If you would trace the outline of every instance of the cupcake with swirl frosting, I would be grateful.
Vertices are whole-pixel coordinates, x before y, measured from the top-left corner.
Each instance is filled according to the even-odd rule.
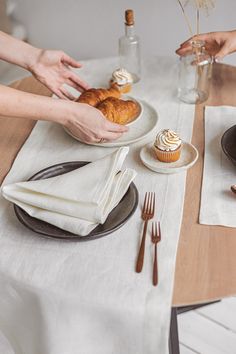
[[[110,81],[110,86],[113,87],[117,88],[121,93],[126,93],[130,92],[132,86],[133,80],[132,75],[125,69],[123,68],[121,68],[116,70],[112,73],[112,77]]]
[[[168,163],[177,161],[180,157],[181,149],[182,145],[182,141],[178,135],[178,134],[173,131],[169,129],[164,129],[157,134],[156,139],[154,143],[154,148],[156,155],[157,159],[162,162],[166,162]]]

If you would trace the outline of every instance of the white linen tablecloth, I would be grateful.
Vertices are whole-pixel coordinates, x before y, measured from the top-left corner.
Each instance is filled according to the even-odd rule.
[[[220,107],[207,107],[205,111],[205,147],[204,166],[202,188],[201,197],[200,216],[199,218],[200,224],[215,225],[219,225],[231,227],[236,227],[236,197],[229,188],[236,183],[236,167],[228,160],[223,151],[221,145],[221,137],[227,129],[236,124],[236,107],[222,106]]]
[[[147,169],[141,162],[139,156],[140,147],[154,140],[154,135],[131,145],[124,167],[132,168],[138,172],[135,182],[139,192],[140,202],[135,214],[122,228],[103,238],[87,242],[62,242],[42,238],[21,225],[14,214],[12,205],[1,197],[0,204],[0,246],[1,250],[0,265],[0,329],[5,336],[15,354],[147,354],[168,354],[168,344],[170,317],[176,253],[181,223],[185,186],[185,172],[174,175],[161,175]],[[95,160],[116,149],[91,146],[79,143],[66,134],[59,125],[39,121],[18,155],[4,184],[25,180],[41,169],[57,163],[75,160]],[[183,140],[190,141],[194,116],[194,107],[177,102],[176,95],[178,72],[176,60],[165,56],[151,59],[144,61],[142,81],[133,87],[132,96],[148,101],[157,111],[159,116],[157,129],[170,128],[180,133]],[[150,241],[150,234],[147,235],[146,250],[144,267],[141,274],[135,273],[135,266],[143,224],[140,217],[145,191],[155,191],[157,198],[155,220],[161,220],[162,240],[158,247],[159,283],[157,287],[152,286],[153,246]],[[81,76],[94,86],[107,86],[111,72],[117,67],[117,59],[88,60],[80,72]]]

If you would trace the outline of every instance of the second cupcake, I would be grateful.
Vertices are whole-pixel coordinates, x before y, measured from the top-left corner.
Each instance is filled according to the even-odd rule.
[[[120,69],[118,69],[113,72],[112,77],[110,81],[110,86],[113,87],[117,88],[120,92],[124,94],[130,92],[133,81],[132,76],[128,71],[122,68]]]

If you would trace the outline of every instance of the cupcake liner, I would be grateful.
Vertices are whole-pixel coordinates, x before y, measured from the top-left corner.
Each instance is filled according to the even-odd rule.
[[[181,145],[178,149],[171,151],[164,151],[159,149],[155,146],[154,145],[154,150],[157,158],[159,161],[169,163],[177,161],[180,157],[181,149]]]
[[[130,92],[131,90],[131,86],[132,88],[131,84],[128,83],[123,85],[119,85],[111,80],[110,85],[112,87],[113,87],[117,88],[120,92],[124,94]]]

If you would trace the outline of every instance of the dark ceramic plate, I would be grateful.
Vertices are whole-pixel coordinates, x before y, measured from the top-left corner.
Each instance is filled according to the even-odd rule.
[[[221,145],[224,152],[226,156],[230,159],[232,163],[236,166],[236,125],[234,125],[226,131],[225,132],[222,137],[221,140]]]
[[[89,234],[85,236],[76,235],[33,217],[26,213],[23,209],[16,205],[13,206],[17,217],[22,224],[31,230],[46,237],[58,239],[81,241],[91,240],[105,236],[113,232],[125,224],[130,217],[132,216],[136,209],[138,204],[138,192],[134,183],[131,183],[128,190],[120,202],[111,212],[103,225],[99,225]],[[37,180],[44,179],[60,175],[81,167],[89,163],[87,162],[73,161],[75,162],[68,162],[55,165],[40,171],[30,178],[29,180]]]

